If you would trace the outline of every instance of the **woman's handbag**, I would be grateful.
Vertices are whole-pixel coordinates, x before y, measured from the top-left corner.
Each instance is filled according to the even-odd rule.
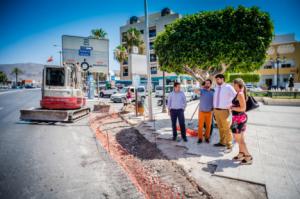
[[[248,96],[248,98],[246,102],[246,112],[247,112],[254,109],[258,108],[259,106],[258,102],[255,100],[253,96]]]

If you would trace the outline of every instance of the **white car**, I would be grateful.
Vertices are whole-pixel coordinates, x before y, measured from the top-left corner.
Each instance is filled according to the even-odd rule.
[[[187,102],[192,101],[192,98],[194,91],[193,87],[190,85],[185,85],[187,86],[183,85],[182,84],[181,89],[184,93],[186,97]]]
[[[101,89],[99,95],[99,97],[103,97],[108,96],[109,97],[114,94],[118,92],[119,91],[115,88],[111,88],[113,89]]]
[[[162,90],[163,86],[159,86],[159,85],[155,87],[155,97],[162,97],[163,95],[163,88]],[[168,92],[169,93],[173,91],[173,86],[171,85],[166,85],[165,88],[165,92],[166,96]]]
[[[131,86],[128,87],[124,87],[124,88],[120,90],[121,91],[110,96],[111,101],[121,103],[125,101],[126,100],[126,96],[128,91],[128,89],[130,89],[134,97],[135,95],[135,89],[136,91],[135,87]],[[146,90],[144,86],[138,86],[137,89],[138,97],[142,98],[144,100],[146,97]]]

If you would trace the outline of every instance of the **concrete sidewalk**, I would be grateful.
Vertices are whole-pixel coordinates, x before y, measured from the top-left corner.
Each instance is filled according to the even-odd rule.
[[[174,141],[171,141],[172,133],[170,128],[171,124],[168,114],[164,113],[155,113],[155,122],[147,122],[143,125],[137,126],[141,132],[147,132],[152,131],[157,139],[165,140],[165,142],[158,142],[158,147],[165,153],[172,151],[170,157],[188,171],[192,169],[191,165],[199,166],[199,163],[208,166],[213,166],[212,175],[259,184],[265,185],[268,197],[272,199],[291,198],[300,198],[300,155],[300,124],[299,120],[300,112],[300,107],[288,107],[270,106],[260,105],[262,106],[258,109],[248,113],[249,118],[246,135],[246,142],[250,151],[254,158],[253,165],[240,165],[232,161],[232,157],[238,153],[238,146],[234,145],[233,152],[228,154],[224,153],[224,149],[218,148],[211,146],[219,140],[218,129],[214,128],[210,144],[203,143],[197,145],[197,138],[190,137],[188,143],[180,142],[175,143],[175,147],[186,149],[183,154],[175,151],[168,146],[174,145]],[[188,122],[199,101],[190,103],[185,112]],[[143,118],[127,117],[128,120],[136,123]],[[195,173],[193,177],[197,179],[201,182],[202,178]],[[193,121],[196,127],[198,115],[196,114]]]

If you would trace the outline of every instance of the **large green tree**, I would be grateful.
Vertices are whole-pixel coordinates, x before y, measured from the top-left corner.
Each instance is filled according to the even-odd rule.
[[[91,37],[93,38],[100,39],[104,39],[107,35],[106,31],[101,28],[97,29],[95,29],[91,30]]]
[[[205,78],[212,77],[219,73],[230,72],[250,72],[259,68],[263,63],[266,57],[266,51],[270,44],[273,36],[273,24],[268,13],[262,11],[256,7],[247,8],[240,5],[238,8],[228,7],[224,9],[215,11],[206,11],[184,17],[167,26],[165,30],[157,36],[154,44],[154,48],[159,60],[161,69],[169,72],[184,73],[192,76],[199,81],[203,81]]]
[[[11,74],[14,75],[15,75],[16,85],[18,81],[18,77],[19,75],[24,73],[22,70],[16,67],[12,69]]]

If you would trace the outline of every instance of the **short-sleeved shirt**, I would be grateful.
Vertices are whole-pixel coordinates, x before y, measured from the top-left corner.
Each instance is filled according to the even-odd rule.
[[[213,107],[213,102],[214,90],[212,89],[209,90],[205,89],[200,89],[200,99],[199,110],[202,112],[208,112],[212,111]]]

